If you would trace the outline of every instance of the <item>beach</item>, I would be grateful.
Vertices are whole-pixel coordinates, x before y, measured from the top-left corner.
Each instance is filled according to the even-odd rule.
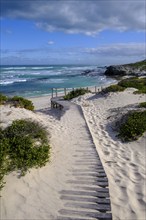
[[[107,95],[89,93],[83,96],[78,97],[72,100],[71,104],[62,110],[56,109],[51,109],[50,104],[50,96],[44,96],[29,99],[34,103],[35,109],[35,113],[24,109],[16,108],[8,106],[0,106],[1,116],[1,126],[5,128],[14,120],[25,118],[37,121],[45,127],[48,132],[51,148],[51,155],[50,162],[44,167],[37,169],[31,169],[24,177],[18,178],[18,172],[13,172],[5,177],[6,184],[2,190],[1,205],[1,220],[20,219],[33,219],[37,220],[41,219],[50,220],[56,219],[61,220],[69,219],[69,214],[65,215],[64,207],[67,203],[62,199],[65,195],[65,191],[73,191],[78,189],[72,183],[76,180],[73,171],[79,168],[75,162],[80,150],[87,150],[87,153],[80,154],[80,157],[88,157],[88,148],[92,156],[94,153],[94,145],[108,178],[112,217],[115,220],[146,220],[146,178],[145,174],[146,156],[146,137],[145,133],[139,140],[133,142],[123,143],[117,138],[115,128],[115,120],[127,111],[132,109],[137,108],[138,103],[146,101],[145,94],[133,94],[134,89],[130,88],[122,92],[111,93]],[[82,213],[82,208],[77,207],[72,209]],[[86,171],[87,165],[82,164],[81,169]],[[98,219],[90,216],[86,217],[79,219]],[[77,213],[72,219],[78,219]],[[92,209],[84,209],[90,213]],[[89,195],[90,198],[94,197]]]

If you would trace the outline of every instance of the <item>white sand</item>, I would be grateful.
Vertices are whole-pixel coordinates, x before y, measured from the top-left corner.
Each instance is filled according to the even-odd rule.
[[[122,107],[140,102],[145,101],[146,97],[143,95],[132,95],[133,90],[130,89],[124,92],[111,94],[106,97],[88,94],[73,101],[82,106],[87,125],[78,107],[72,105],[69,110],[65,111],[55,110],[50,110],[49,104],[49,97],[34,98],[32,99],[37,109],[36,113],[31,112],[24,109],[19,109],[7,107],[0,107],[1,115],[1,125],[5,127],[15,119],[26,118],[36,120],[41,123],[47,128],[50,139],[50,143],[52,148],[51,153],[51,162],[44,167],[39,169],[33,169],[23,177],[19,179],[16,172],[11,173],[5,178],[6,184],[2,191],[1,204],[1,220],[12,219],[43,219],[52,220],[62,214],[58,211],[64,208],[64,201],[60,198],[63,194],[62,190],[73,190],[74,185],[68,183],[75,179],[71,171],[79,167],[75,162],[78,156],[78,149],[82,148],[84,149],[93,145],[91,136],[88,131],[88,125],[92,135],[102,162],[108,176],[113,218],[115,220],[142,220],[146,219],[146,191],[145,184],[146,178],[145,174],[146,156],[146,144],[144,136],[137,141],[126,144],[121,143],[115,136],[116,134],[109,126],[117,116],[117,112],[122,112]],[[86,169],[86,166],[82,166],[82,169]],[[86,219],[95,219],[93,218],[83,218]],[[84,156],[80,154],[81,158]]]
[[[132,142],[126,144],[122,143],[115,137],[116,133],[111,129],[110,125],[112,120],[116,119],[117,113],[120,115],[122,111],[122,108],[132,104],[136,104],[140,102],[146,101],[146,95],[134,95],[133,93],[134,89],[128,89],[121,93],[112,93],[108,96],[104,98],[103,96],[99,95],[93,96],[87,95],[81,98],[78,98],[74,101],[78,104],[82,105],[83,111],[89,127],[94,139],[96,146],[98,152],[101,158],[106,171],[107,175],[109,179],[113,218],[116,219],[134,220],[137,219],[139,220],[146,219],[146,153],[146,135],[141,138],[137,141]],[[117,110],[115,115],[115,109]]]

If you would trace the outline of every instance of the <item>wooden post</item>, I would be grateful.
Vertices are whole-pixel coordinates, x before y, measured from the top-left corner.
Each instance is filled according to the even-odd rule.
[[[97,93],[97,87],[95,85],[95,93]]]
[[[52,89],[52,99],[53,97],[53,87]]]
[[[66,88],[64,88],[64,93],[66,97]]]
[[[57,96],[57,87],[56,89],[56,98]]]

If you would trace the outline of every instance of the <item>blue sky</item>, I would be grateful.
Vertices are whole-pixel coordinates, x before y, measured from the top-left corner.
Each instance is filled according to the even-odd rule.
[[[1,0],[1,64],[8,64],[12,65],[25,64],[85,64],[106,65],[133,62],[144,59],[146,54],[146,47],[145,42],[146,34],[145,11],[146,5],[145,0],[92,0],[24,0]]]

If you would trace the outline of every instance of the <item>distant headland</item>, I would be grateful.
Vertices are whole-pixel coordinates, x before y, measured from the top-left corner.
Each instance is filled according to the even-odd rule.
[[[124,75],[133,76],[145,76],[146,74],[146,59],[138,62],[128,64],[120,65],[113,65],[106,67],[105,75],[113,77],[120,76],[126,76]]]

